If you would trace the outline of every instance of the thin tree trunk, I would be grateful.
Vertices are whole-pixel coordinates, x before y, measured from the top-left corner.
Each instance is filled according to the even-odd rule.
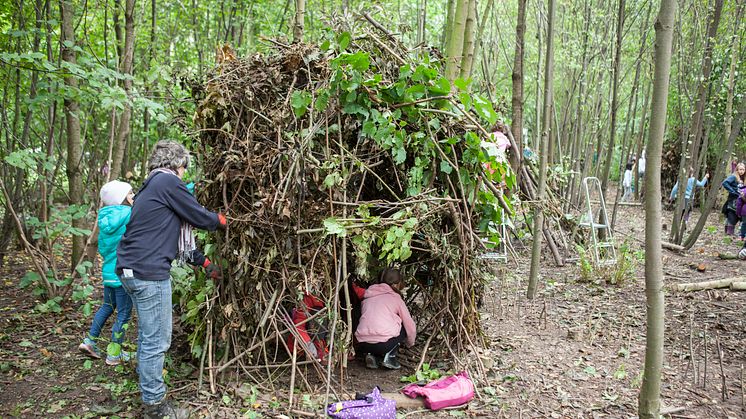
[[[517,183],[520,184],[520,168],[522,159],[523,139],[523,68],[525,41],[524,39],[526,27],[526,6],[527,0],[518,0],[518,14],[516,26],[516,39],[514,61],[512,76],[512,117],[511,130],[518,149],[512,150],[511,157],[511,164],[517,176]],[[490,0],[487,7],[490,7],[492,0]]]
[[[704,112],[707,99],[707,93],[712,65],[712,54],[713,44],[719,25],[723,4],[723,0],[715,0],[714,10],[708,16],[708,27],[702,64],[702,75],[697,90],[696,102],[689,134],[682,143],[682,153],[681,166],[679,170],[679,193],[676,199],[676,204],[671,227],[671,241],[675,244],[680,244],[683,238],[682,223],[683,219],[680,215],[684,209],[685,195],[682,191],[686,189],[681,187],[688,179],[689,167],[693,162],[697,162],[701,140],[701,133],[703,128]],[[686,138],[689,144],[688,148]]]
[[[637,107],[639,98],[638,91],[642,60],[647,40],[647,31],[649,19],[652,7],[652,2],[648,6],[646,17],[642,27],[644,31],[641,43],[639,55],[637,59],[635,73],[632,86],[632,98],[630,99],[629,106],[626,117],[625,127],[623,137],[621,168],[619,179],[623,180],[624,166],[629,159],[629,149],[633,149],[635,144],[630,137],[634,137],[636,115],[638,107]],[[614,231],[620,196],[622,188],[617,187],[617,190],[612,213],[612,219],[611,226]],[[637,177],[638,170],[634,170],[634,177]],[[629,139],[629,148],[626,147]],[[639,158],[639,152],[635,154]],[[630,123],[632,127],[630,132]]]
[[[121,0],[114,0],[114,5],[113,16],[112,16],[115,35],[116,44],[117,60],[120,61],[123,54],[122,45],[122,33],[121,24],[119,19],[121,7]]]
[[[441,47],[443,51],[447,51],[448,45],[453,28],[456,7],[456,3],[461,0],[448,0],[447,5],[446,25],[442,36],[441,43]]]
[[[546,58],[544,78],[544,106],[542,126],[542,136],[539,154],[540,159],[539,170],[538,193],[536,199],[539,203],[543,202],[546,189],[546,174],[549,144],[551,133],[551,111],[553,96],[553,41],[555,6],[555,0],[549,0],[548,9],[547,40]],[[527,294],[527,299],[534,299],[538,282],[541,254],[542,234],[544,223],[544,215],[540,204],[535,207],[531,266]]]
[[[119,178],[121,174],[126,150],[126,142],[130,132],[132,110],[129,98],[132,88],[132,77],[126,77],[123,81],[122,85],[125,92],[128,97],[119,119],[119,125],[118,129],[112,157],[110,178],[115,180]],[[125,42],[123,54],[120,58],[120,72],[128,76],[132,76],[135,34],[134,18],[135,0],[125,0]]]
[[[654,82],[647,154],[645,218],[646,225],[645,234],[645,286],[647,314],[646,345],[643,380],[639,397],[638,414],[641,419],[658,419],[660,412],[661,371],[663,360],[664,318],[664,307],[662,252],[660,228],[661,224],[661,188],[660,184],[662,148],[665,132],[674,19],[676,7],[675,0],[662,0],[656,24],[655,63]]]
[[[419,8],[420,9],[417,15],[417,44],[422,45],[426,43],[426,32],[427,10],[427,0],[423,0]],[[420,0],[418,0],[418,4],[420,4]]]
[[[305,0],[295,0],[295,6],[296,6],[294,22],[293,27],[293,42],[298,43],[303,41],[304,29],[305,5]]]
[[[460,74],[460,78],[467,79],[470,77],[474,60],[475,44],[475,33],[477,2],[476,0],[469,0],[468,9],[468,15],[465,26],[464,33],[463,55],[461,63]]]
[[[625,5],[625,0],[619,0],[618,17],[617,21],[615,53],[613,66],[612,85],[612,97],[610,113],[610,136],[604,169],[601,180],[602,186],[602,193],[606,197],[611,166],[615,149],[616,127],[618,100],[619,77],[623,34]],[[601,220],[605,225],[607,220]]]
[[[578,201],[575,199],[576,191],[580,191],[580,183],[582,180],[582,174],[583,169],[581,160],[585,161],[588,154],[584,154],[582,160],[579,156],[581,150],[585,150],[583,139],[583,110],[585,106],[587,97],[586,90],[587,69],[589,64],[588,55],[589,32],[591,11],[591,5],[589,0],[586,0],[584,4],[584,21],[582,55],[582,66],[579,79],[579,91],[576,109],[573,134],[574,138],[574,148],[572,160],[573,164],[573,173],[571,176],[571,186],[567,198],[567,203],[566,210],[568,212],[572,203]]]
[[[708,28],[702,67],[702,77],[698,86],[695,110],[695,114],[692,120],[692,129],[690,130],[691,152],[691,162],[697,162],[698,160],[703,128],[705,113],[705,106],[707,102],[707,93],[710,88],[710,76],[712,68],[712,53],[721,18],[724,0],[715,0],[714,10],[708,21]]]
[[[82,205],[84,193],[81,170],[82,150],[80,134],[79,105],[77,101],[69,96],[65,96],[64,103],[66,122],[67,152],[66,169],[68,180],[68,193],[71,205]],[[61,59],[65,62],[75,65],[76,61],[73,8],[70,0],[60,0],[59,4],[61,20],[61,39],[60,46]],[[73,236],[73,242],[71,260],[71,271],[75,270],[75,265],[83,253],[85,240],[84,236]],[[65,85],[72,91],[76,91],[78,87],[78,80],[74,75],[69,73],[64,78]],[[77,228],[85,228],[85,220],[80,218],[73,220],[73,226]]]
[[[645,89],[645,93],[641,118],[640,126],[638,130],[637,155],[641,156],[645,152],[643,147],[644,141],[644,137],[645,123],[648,113],[651,83],[647,83]],[[639,177],[639,171],[635,171],[635,176],[634,180],[635,184],[635,200],[644,200],[644,182],[641,184]],[[646,162],[646,168],[647,166],[647,160]]]
[[[725,132],[724,139],[728,146],[723,150],[719,164],[716,166],[714,175],[711,180],[713,185],[710,189],[706,203],[702,208],[700,218],[684,243],[685,249],[690,249],[695,244],[704,228],[705,224],[719,193],[718,185],[720,184],[725,176],[725,169],[730,159],[736,139],[740,133],[740,131],[746,111],[746,101],[742,100],[734,129],[732,108],[733,104],[735,85],[735,75],[739,58],[738,41],[738,37],[734,36],[732,40],[731,47],[732,54],[729,75],[724,126]],[[740,21],[740,8],[736,20]]]
[[[9,188],[12,192],[10,205],[5,208],[0,239],[0,266],[2,266],[6,252],[13,238],[13,231],[15,227],[15,221],[9,208],[19,208],[23,198],[24,182],[24,171],[20,168],[8,168],[11,173],[7,173],[4,166],[3,177],[9,174]],[[34,107],[28,105],[24,117],[23,126],[19,141],[9,141],[6,153],[14,152],[16,143],[21,147],[28,147],[31,130],[31,125]],[[41,25],[43,21],[43,6],[41,0],[36,0],[34,5],[35,13],[35,29],[31,50],[35,53],[39,52],[41,37]],[[15,93],[14,128],[14,139],[17,139],[17,125],[22,113],[21,105],[22,105],[20,89],[21,83],[21,68],[16,68]],[[37,97],[38,71],[32,69],[27,100],[32,101]],[[19,30],[25,30],[25,23],[22,15],[23,11],[23,2],[19,3]],[[17,52],[22,54],[20,38],[17,44]]]
[[[484,49],[483,46],[484,34],[485,28],[487,25],[489,15],[492,13],[492,9],[494,0],[488,0],[483,12],[479,26],[477,29],[477,33],[474,45],[474,51],[473,56],[475,60]],[[484,77],[489,77],[486,72]],[[483,59],[483,61],[486,60],[486,55]],[[524,19],[524,28],[525,26],[525,17]],[[525,5],[524,7],[524,15],[525,13]],[[491,93],[488,88],[488,92]]]
[[[446,35],[448,38],[446,52],[446,60],[445,75],[448,80],[453,81],[458,77],[462,59],[467,16],[469,11],[469,0],[456,0],[454,19],[452,29],[450,33]]]
[[[537,7],[536,19],[537,23],[537,59],[535,77],[535,89],[536,93],[535,108],[535,128],[533,136],[535,142],[534,149],[538,151],[541,132],[541,91],[540,87],[541,75],[542,45],[542,27],[541,10],[542,0],[537,0]]]
[[[143,124],[143,135],[141,160],[140,177],[144,180],[148,172],[147,169],[147,162],[149,146],[150,132],[150,114],[148,109],[144,109]],[[151,17],[150,52],[147,61],[152,62],[155,57],[156,29],[157,15],[157,0],[151,0]],[[149,96],[152,91],[152,87],[149,83],[145,94]],[[145,65],[146,71],[149,67],[149,63]]]

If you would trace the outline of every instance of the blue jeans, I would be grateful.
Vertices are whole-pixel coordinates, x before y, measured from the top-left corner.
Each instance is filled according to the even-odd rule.
[[[132,299],[138,314],[138,343],[137,352],[139,383],[143,404],[152,405],[160,402],[165,398],[167,389],[162,374],[165,355],[171,344],[172,326],[172,289],[170,280],[152,281],[134,278],[120,277],[123,286]]]
[[[116,319],[112,327],[112,333],[111,342],[121,344],[124,338],[124,325],[128,323],[131,317],[132,305],[132,301],[124,289],[120,287],[115,287],[104,286],[103,299],[103,304],[95,314],[89,332],[89,337],[94,340],[99,337],[103,327],[115,309],[117,312]]]

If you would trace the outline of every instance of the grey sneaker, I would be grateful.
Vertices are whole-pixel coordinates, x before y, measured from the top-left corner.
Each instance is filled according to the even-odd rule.
[[[365,359],[365,363],[367,368],[372,369],[378,369],[378,363],[375,356],[374,355],[369,353],[370,354],[366,354]]]
[[[122,363],[126,363],[130,361],[131,357],[130,352],[125,351],[121,351],[119,355],[115,356],[109,355],[107,353],[106,361],[105,361],[107,365],[114,366],[118,365]]]
[[[93,340],[89,338],[85,338],[83,342],[79,345],[78,349],[83,353],[89,357],[97,359],[101,359],[101,354],[96,344]]]
[[[188,419],[190,415],[189,410],[175,406],[168,400],[164,400],[159,403],[152,405],[147,405],[144,410],[143,415],[143,419]]]
[[[397,370],[401,368],[401,366],[397,358],[398,350],[398,346],[385,354],[382,364],[385,368]]]

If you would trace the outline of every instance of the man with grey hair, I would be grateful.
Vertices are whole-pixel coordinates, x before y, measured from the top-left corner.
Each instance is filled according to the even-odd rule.
[[[131,297],[138,313],[138,347],[137,351],[139,382],[142,400],[145,405],[144,418],[180,418],[189,416],[187,411],[173,407],[166,399],[166,387],[162,374],[165,355],[171,344],[172,324],[172,291],[170,277],[171,263],[176,257],[207,268],[209,263],[200,252],[196,251],[192,227],[213,231],[219,228],[225,228],[226,220],[222,214],[212,212],[203,208],[181,180],[190,161],[189,151],[182,145],[172,141],[160,141],[155,145],[149,160],[150,173],[135,197],[129,224],[117,250],[117,271],[123,287]]]

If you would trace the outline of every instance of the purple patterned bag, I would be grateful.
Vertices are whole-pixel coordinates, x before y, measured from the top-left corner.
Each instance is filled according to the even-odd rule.
[[[370,394],[366,395],[364,399],[343,401],[329,404],[327,410],[328,415],[333,418],[346,419],[392,419],[396,418],[396,401],[382,398],[379,387],[375,387]]]

